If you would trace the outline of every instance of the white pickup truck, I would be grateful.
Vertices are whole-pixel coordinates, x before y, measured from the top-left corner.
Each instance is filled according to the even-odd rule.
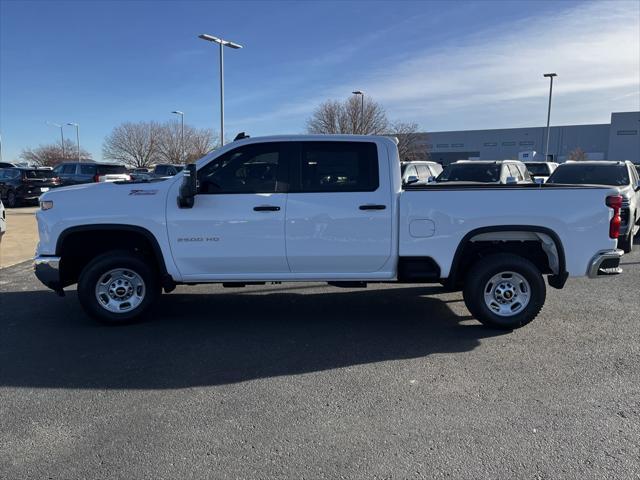
[[[211,153],[176,176],[162,181],[86,184],[53,190],[42,195],[37,215],[40,239],[34,264],[35,273],[43,283],[62,295],[65,286],[77,283],[79,300],[87,313],[105,322],[125,323],[147,312],[163,289],[169,293],[177,284],[218,283],[228,286],[287,281],[323,281],[337,287],[364,287],[371,282],[440,283],[451,289],[462,289],[468,310],[483,324],[509,329],[521,327],[536,317],[546,298],[545,275],[550,286],[562,289],[568,277],[598,277],[618,274],[621,251],[616,248],[622,198],[614,188],[527,184],[509,185],[436,184],[403,188],[396,142],[386,137],[358,136],[278,136],[237,140]]]

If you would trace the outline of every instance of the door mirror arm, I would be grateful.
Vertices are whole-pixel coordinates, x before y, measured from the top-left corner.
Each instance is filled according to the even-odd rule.
[[[193,208],[196,194],[197,192],[197,172],[195,164],[188,164],[183,172],[183,178],[177,199],[179,209],[180,208]]]

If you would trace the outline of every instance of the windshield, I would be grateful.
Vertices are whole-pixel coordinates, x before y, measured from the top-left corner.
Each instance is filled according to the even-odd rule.
[[[23,178],[32,179],[41,179],[52,178],[55,176],[53,171],[49,170],[23,170]]]
[[[530,174],[534,176],[549,176],[551,172],[550,171],[550,166],[546,163],[525,163],[526,167]]]
[[[569,165],[565,164],[558,167],[554,173],[549,178],[548,183],[577,184],[593,184],[617,186],[629,185],[629,180],[628,171],[625,165],[583,165],[573,164]]]
[[[458,181],[468,181],[490,183],[500,181],[501,166],[498,164],[481,164],[466,163],[462,164],[449,164],[437,178],[437,182]]]

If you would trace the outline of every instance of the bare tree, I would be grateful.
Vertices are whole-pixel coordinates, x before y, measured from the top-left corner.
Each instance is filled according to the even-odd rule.
[[[198,129],[189,125],[184,124],[184,157],[183,159],[182,132],[181,124],[178,122],[167,122],[161,126],[158,147],[158,155],[160,160],[167,163],[179,163],[195,161],[208,153],[217,146],[217,138],[211,129]]]
[[[35,148],[24,148],[20,154],[21,159],[35,166],[54,166],[65,161],[77,161],[77,144],[69,139],[65,139],[65,147],[63,151],[60,143],[41,145]],[[91,154],[85,150],[81,148],[79,156],[83,159],[91,159]]]
[[[103,157],[106,159],[121,162],[130,167],[147,167],[156,162],[159,157],[159,146],[161,134],[161,126],[156,122],[140,122],[136,123],[126,122],[114,128],[110,135],[105,138],[103,145]]]
[[[570,152],[568,156],[569,161],[570,160],[577,161],[584,161],[588,160],[588,155],[582,148],[578,147],[577,148]]]
[[[398,139],[398,147],[399,157],[401,161],[408,161],[427,160],[430,158],[425,143],[428,138],[426,134],[418,133],[418,123],[398,122],[391,123],[390,134]]]
[[[365,98],[363,106],[359,97],[353,96],[342,102],[335,100],[329,100],[321,104],[307,121],[307,132],[314,134],[364,134],[373,135],[386,133],[388,126],[388,121],[383,106],[370,98]]]

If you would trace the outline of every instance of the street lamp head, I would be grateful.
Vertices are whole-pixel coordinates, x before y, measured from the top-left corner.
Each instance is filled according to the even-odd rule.
[[[218,43],[222,43],[222,40],[217,37],[207,34],[200,34],[198,37],[198,38],[212,42]]]
[[[364,92],[360,90],[355,90],[357,91],[353,91],[352,94],[357,95],[364,95]]]
[[[207,34],[199,34],[198,38],[208,41],[220,44],[220,45],[229,47],[235,49],[239,49],[243,48],[242,45],[236,43],[231,41],[225,40],[215,36]]]
[[[180,111],[179,111],[175,110],[177,111],[172,111],[171,113],[183,116],[184,114],[184,112]]]
[[[542,77],[555,77],[558,75],[555,73],[547,73],[542,75],[544,76]]]
[[[79,124],[71,122],[67,123],[68,126],[73,126],[78,127],[79,125]]]

